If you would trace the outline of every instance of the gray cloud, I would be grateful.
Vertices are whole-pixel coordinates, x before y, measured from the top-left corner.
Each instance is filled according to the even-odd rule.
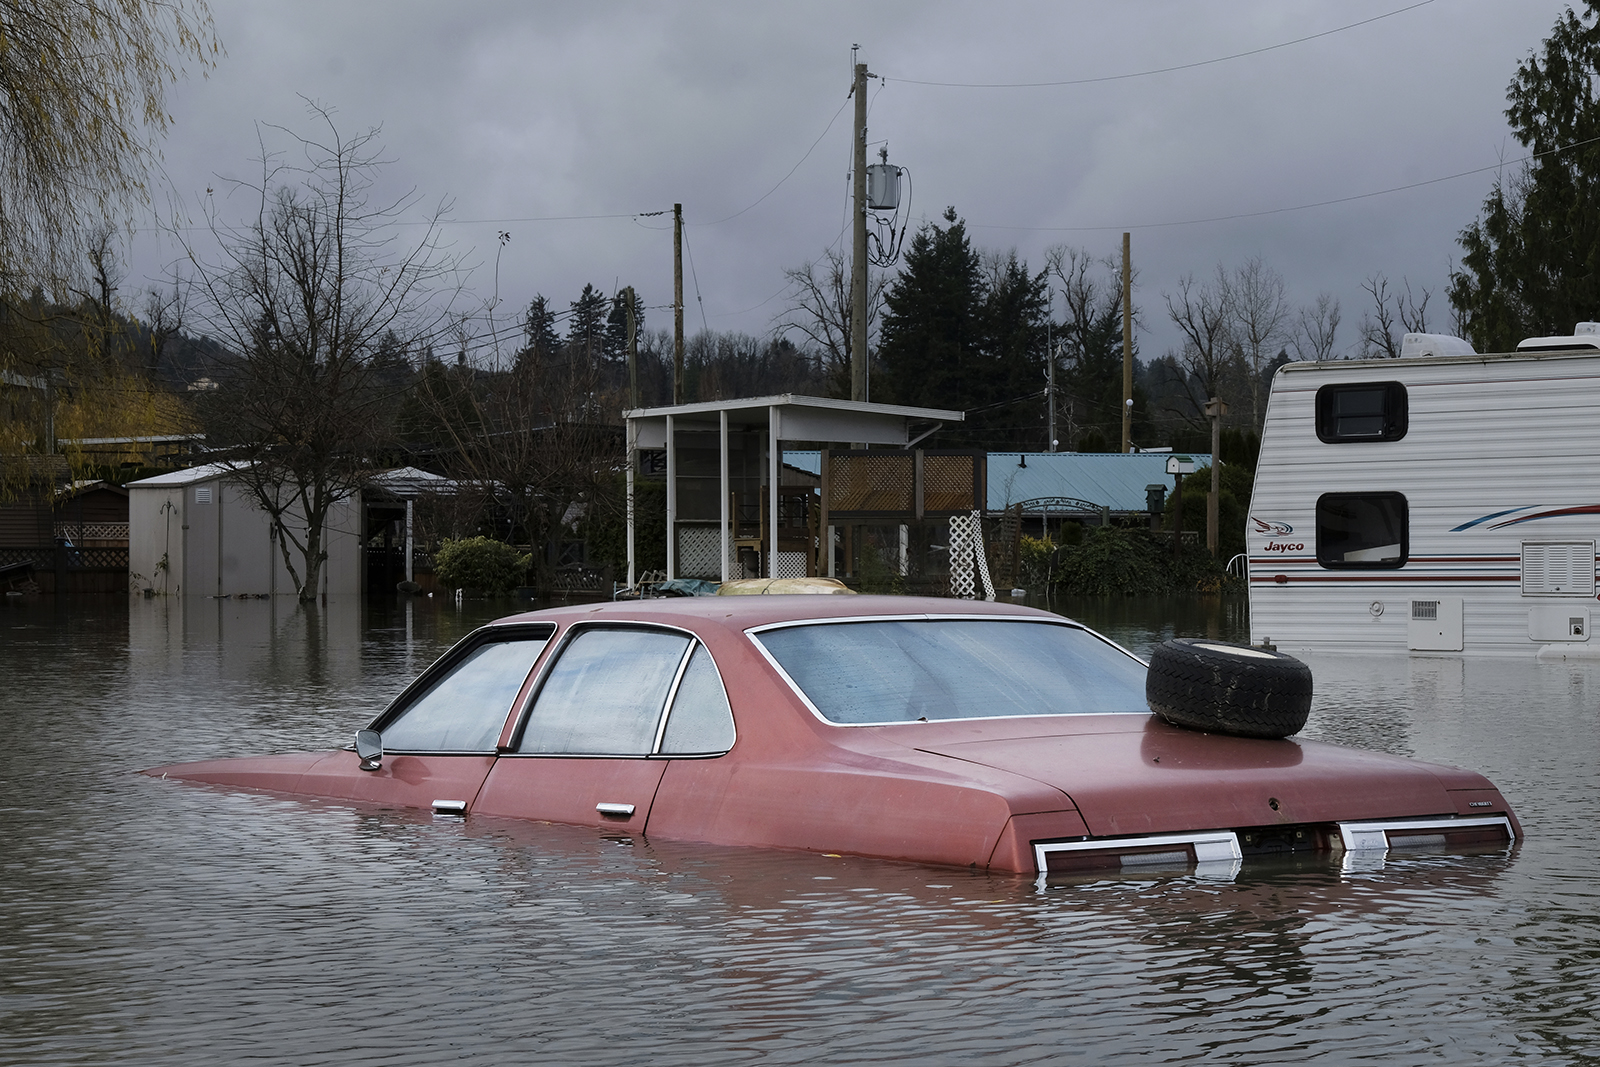
[[[1344,303],[1346,345],[1362,312],[1361,280],[1375,270],[1434,289],[1440,329],[1447,323],[1443,286],[1458,230],[1472,220],[1493,176],[1485,174],[1341,205],[1195,225],[1159,225],[1312,203],[1417,182],[1521,155],[1503,120],[1504,91],[1516,63],[1536,47],[1565,5],[1554,1],[1440,0],[1361,27],[1226,63],[1097,84],[1020,90],[913,85],[913,80],[983,82],[1100,77],[1204,60],[1297,38],[1404,7],[1404,0],[1316,3],[739,4],[217,3],[217,27],[229,54],[206,79],[190,78],[174,94],[175,129],[163,149],[171,189],[192,202],[220,175],[251,175],[260,122],[309,129],[300,95],[331,104],[348,130],[382,124],[390,158],[383,188],[454,200],[456,247],[476,250],[475,297],[489,298],[496,231],[511,231],[500,265],[501,320],[539,291],[563,306],[584,285],[634,284],[649,305],[671,302],[671,233],[665,218],[522,222],[531,217],[647,212],[683,202],[705,319],[713,328],[765,332],[782,306],[783,270],[819,256],[845,222],[849,111],[778,191],[737,218],[711,225],[765,195],[797,162],[846,100],[852,42],[875,73],[869,134],[913,173],[915,216],[933,218],[954,204],[982,247],[1015,250],[1037,268],[1050,245],[1067,242],[1109,255],[1131,227],[1150,357],[1177,342],[1159,310],[1180,276],[1258,255],[1283,273],[1299,303],[1329,291]],[[134,244],[130,288],[173,258],[170,243],[147,231]],[[687,323],[702,322],[691,281]]]

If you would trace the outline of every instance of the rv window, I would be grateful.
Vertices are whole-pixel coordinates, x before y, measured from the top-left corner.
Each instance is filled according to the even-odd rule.
[[[1403,566],[1408,556],[1408,504],[1403,494],[1390,492],[1325,494],[1318,499],[1316,510],[1316,543],[1318,563],[1327,568],[1391,569]]]
[[[1320,440],[1329,443],[1368,441],[1395,441],[1405,436],[1408,425],[1408,397],[1404,385],[1398,382],[1381,382],[1321,386],[1316,395],[1316,431]]]

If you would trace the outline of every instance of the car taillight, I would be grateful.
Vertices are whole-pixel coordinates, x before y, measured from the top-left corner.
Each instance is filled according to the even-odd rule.
[[[1470,816],[1457,818],[1389,820],[1338,823],[1341,841],[1346,852],[1372,854],[1395,849],[1436,847],[1457,848],[1487,845],[1507,846],[1516,838],[1511,823],[1506,816]]]
[[[1107,868],[1235,865],[1243,858],[1239,840],[1232,831],[1209,831],[1201,833],[1059,842],[1035,842],[1034,847],[1036,867],[1040,874]]]

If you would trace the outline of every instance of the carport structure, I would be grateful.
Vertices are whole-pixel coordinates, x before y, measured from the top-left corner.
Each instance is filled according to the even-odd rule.
[[[886,446],[906,452],[946,424],[963,422],[964,412],[786,394],[635,410],[625,413],[629,462],[627,474],[627,546],[629,586],[636,583],[635,478],[665,475],[667,578],[688,576],[682,562],[693,559],[700,573],[729,581],[741,550],[752,550],[760,577],[802,576],[808,564],[784,552],[781,540],[795,529],[784,523],[784,479],[787,472],[794,496],[811,494],[818,482],[783,464],[783,445],[812,448]],[[825,519],[827,464],[820,475]],[[826,545],[831,544],[825,520],[818,532]]]

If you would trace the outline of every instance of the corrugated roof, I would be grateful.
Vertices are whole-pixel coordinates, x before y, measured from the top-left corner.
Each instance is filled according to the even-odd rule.
[[[224,462],[217,462],[128,482],[128,488],[163,488],[188,485],[192,483],[226,475],[237,469],[235,464]]]
[[[1077,498],[1114,511],[1144,512],[1146,508],[1146,486],[1159,483],[1170,489],[1174,479],[1166,473],[1166,464],[1172,453],[1018,453],[992,452],[988,454],[987,485],[988,509],[995,512],[1025,501],[1056,497]],[[1194,462],[1197,470],[1210,464],[1210,454],[1186,453]]]

